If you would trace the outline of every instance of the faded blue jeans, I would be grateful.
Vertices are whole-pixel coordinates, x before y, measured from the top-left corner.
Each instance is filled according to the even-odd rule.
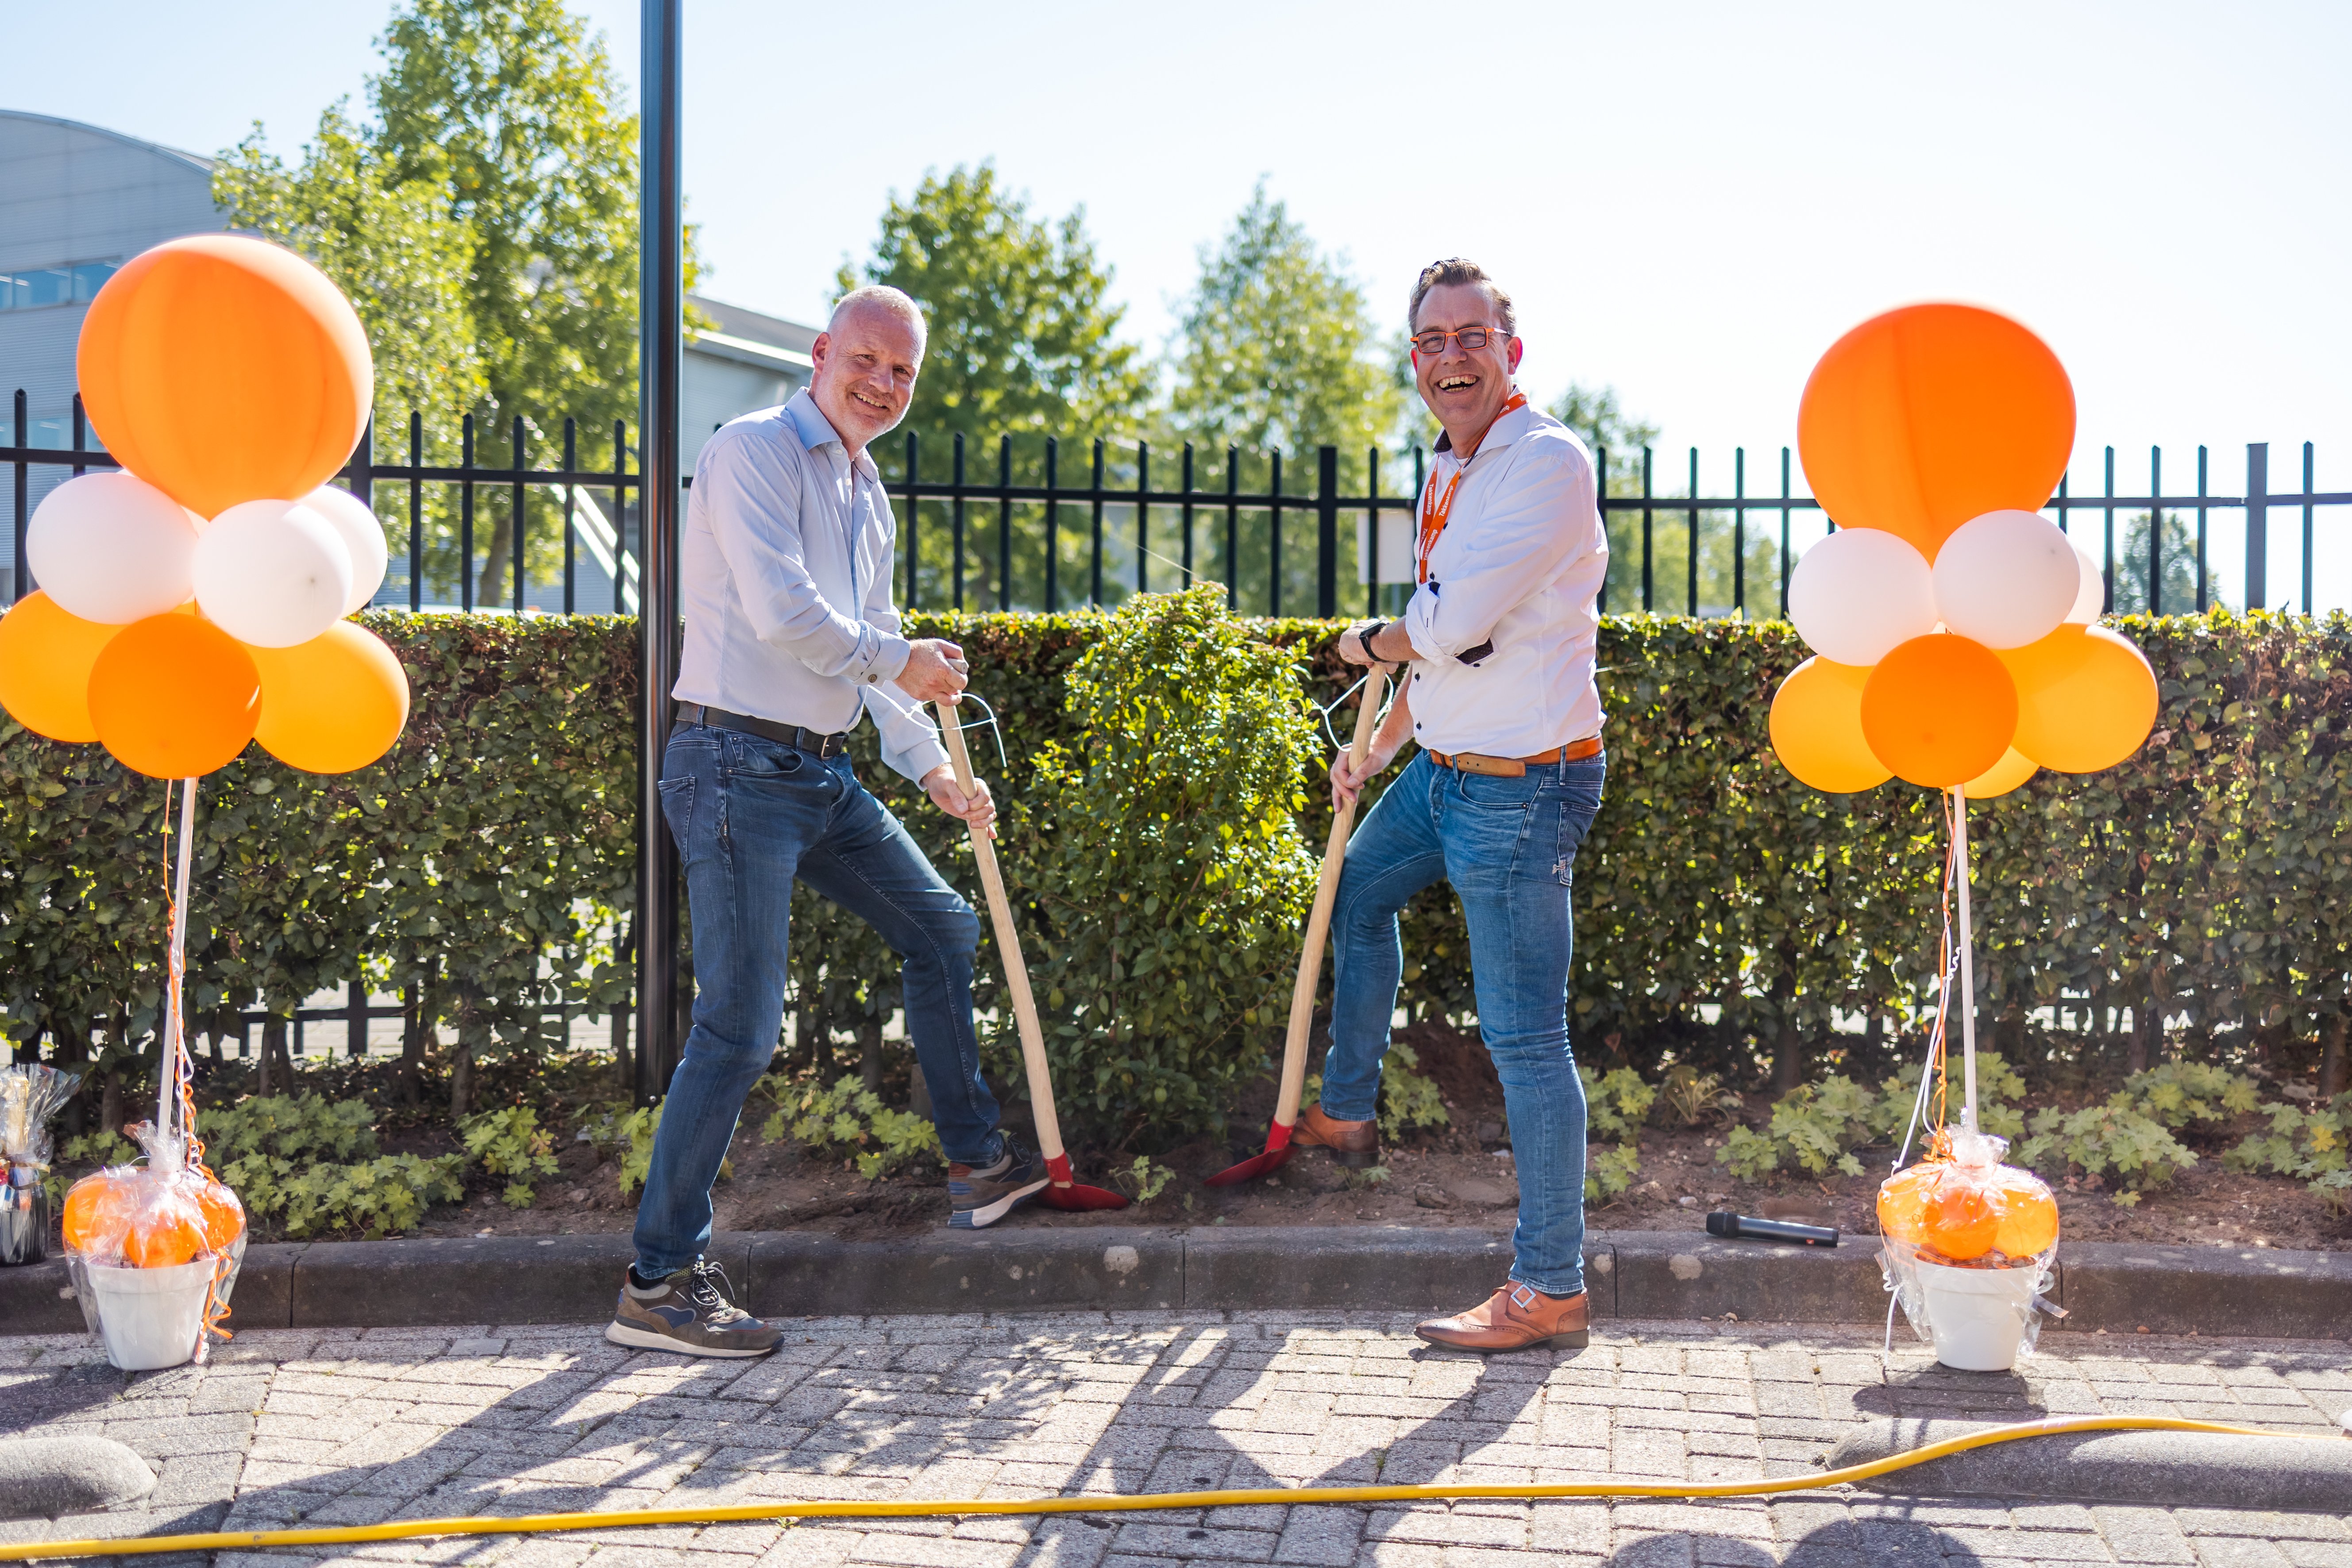
[[[1530,767],[1521,778],[1489,777],[1443,768],[1418,752],[1355,831],[1349,844],[1333,916],[1335,1006],[1320,1102],[1327,1115],[1349,1121],[1373,1118],[1401,973],[1398,912],[1415,894],[1443,878],[1452,882],[1465,912],[1480,1030],[1502,1083],[1520,1191],[1512,1279],[1555,1298],[1581,1291],[1587,1107],[1567,1030],[1567,988],[1572,948],[1571,883],[1574,858],[1601,805],[1606,757]]]
[[[746,1098],[778,1048],[785,996],[790,900],[795,879],[876,927],[899,956],[908,1031],[932,1100],[934,1122],[949,1160],[986,1165],[1000,1150],[997,1104],[980,1075],[970,990],[980,927],[970,905],[943,881],[898,821],[856,778],[851,763],[735,731],[680,724],[671,732],[659,786],[663,813],[682,856],[691,920],[697,987],[691,1029],[666,1100],[634,1233],[639,1274],[656,1279],[690,1264],[708,1247],[713,1223],[711,1192]]]

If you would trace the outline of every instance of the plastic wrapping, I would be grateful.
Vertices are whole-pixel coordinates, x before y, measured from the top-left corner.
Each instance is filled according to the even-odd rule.
[[[2058,1209],[2048,1186],[2030,1172],[2000,1163],[2008,1144],[1998,1137],[1963,1132],[1938,1140],[1928,1159],[1896,1173],[1882,1184],[1876,1204],[1882,1237],[1881,1263],[1886,1280],[1919,1340],[1935,1344],[1939,1361],[1969,1370],[2003,1370],[2036,1347],[2042,1314],[2037,1303],[2051,1279],[2058,1237]]]
[[[40,1262],[46,1256],[50,1205],[44,1180],[54,1152],[48,1122],[71,1096],[80,1081],[79,1076],[37,1064],[0,1067],[0,1266]]]
[[[247,1240],[245,1215],[236,1195],[199,1163],[189,1163],[184,1139],[142,1122],[124,1131],[146,1151],[146,1163],[104,1169],[78,1181],[67,1194],[61,1220],[69,1273],[89,1329],[105,1343],[110,1360],[122,1370],[148,1370],[203,1359],[213,1327],[226,1314]]]

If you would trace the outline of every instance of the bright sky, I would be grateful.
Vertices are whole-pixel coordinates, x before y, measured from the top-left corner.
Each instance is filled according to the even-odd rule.
[[[986,158],[1048,215],[1082,204],[1139,341],[1158,345],[1196,263],[1261,177],[1395,316],[1419,265],[1447,253],[1473,255],[1507,281],[1520,304],[1528,390],[1548,398],[1571,379],[1617,386],[1628,409],[1664,426],[1661,470],[1680,474],[1688,445],[1702,448],[1704,488],[1728,489],[1732,447],[1747,444],[1752,469],[1774,474],[1811,363],[1844,328],[1893,303],[1948,297],[2005,310],[2042,333],[2070,367],[2081,412],[2074,491],[2097,488],[2103,446],[2117,447],[2118,489],[2145,492],[2150,445],[2163,445],[2168,491],[2193,488],[2197,444],[2210,447],[2214,490],[2239,490],[2247,441],[2270,441],[2273,490],[2297,488],[2303,441],[2316,442],[2320,487],[2352,489],[2352,312],[2342,268],[2352,251],[2352,106],[2336,78],[2352,51],[2352,8],[2339,5],[2034,4],[1538,4],[1490,6],[1491,25],[1433,35],[1422,5],[1208,0],[1185,7],[930,4],[823,8],[759,0],[687,0],[686,182],[717,297],[805,321],[818,318],[834,268],[869,247],[882,202],[930,171]],[[82,120],[202,153],[232,143],[256,118],[290,154],[328,100],[361,91],[386,0],[110,0],[101,48],[80,6],[32,6],[9,19],[0,105]],[[2352,596],[2352,508],[2318,521],[2321,604]],[[635,79],[637,7],[625,0],[577,0],[606,32],[625,77]],[[2272,602],[2294,592],[2299,514],[2273,520]],[[2242,524],[2217,517],[2214,560],[2234,585]]]

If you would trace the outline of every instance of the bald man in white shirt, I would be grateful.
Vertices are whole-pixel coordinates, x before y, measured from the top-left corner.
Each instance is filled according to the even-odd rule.
[[[1412,738],[1421,750],[1353,833],[1334,910],[1335,1005],[1320,1104],[1303,1114],[1293,1142],[1328,1148],[1349,1164],[1377,1160],[1377,1098],[1402,967],[1397,912],[1420,890],[1444,878],[1454,887],[1466,914],[1480,1029],[1504,1089],[1521,1197],[1511,1272],[1484,1304],[1417,1328],[1428,1342],[1484,1352],[1587,1342],[1588,1314],[1581,1260],[1586,1106],[1567,1030],[1572,864],[1600,805],[1605,769],[1595,671],[1596,602],[1608,563],[1592,465],[1585,447],[1558,421],[1529,405],[1514,383],[1522,351],[1509,296],[1475,263],[1454,258],[1423,269],[1409,307],[1418,391],[1444,428],[1417,511],[1415,592],[1402,619],[1353,626],[1339,644],[1347,660],[1406,665],[1398,698],[1360,772],[1342,754],[1331,772],[1336,796],[1349,799]]]

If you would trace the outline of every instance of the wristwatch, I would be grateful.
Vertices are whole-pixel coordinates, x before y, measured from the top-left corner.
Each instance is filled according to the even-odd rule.
[[[1393,624],[1390,619],[1381,618],[1372,621],[1367,625],[1354,629],[1360,639],[1360,645],[1368,663],[1382,662],[1372,646],[1373,639]]]

